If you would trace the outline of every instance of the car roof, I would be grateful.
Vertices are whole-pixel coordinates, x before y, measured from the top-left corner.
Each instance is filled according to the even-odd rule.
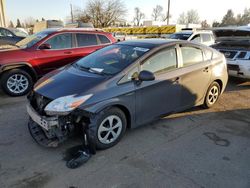
[[[57,32],[59,33],[60,32],[80,32],[78,31],[85,32],[95,32],[106,33],[102,30],[97,28],[48,28],[50,29],[46,29],[42,31],[41,32],[49,34]]]
[[[142,47],[146,48],[150,48],[151,49],[162,45],[169,44],[176,42],[180,42],[179,40],[165,39],[141,39],[139,40],[129,40],[117,43],[119,44],[123,44],[126,45]]]

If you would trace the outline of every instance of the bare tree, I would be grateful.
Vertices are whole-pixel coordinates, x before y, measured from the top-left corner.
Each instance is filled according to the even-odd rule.
[[[200,20],[198,12],[196,11],[198,10],[194,10],[192,9],[188,11],[187,14],[187,23],[192,23],[196,24],[200,23],[199,18]]]
[[[209,28],[210,26],[207,22],[207,20],[203,20],[201,23],[202,28]]]
[[[186,15],[184,11],[183,13],[181,13],[179,17],[177,22],[180,24],[187,24]]]
[[[29,17],[24,20],[24,21],[26,28],[28,28],[33,27],[36,22],[36,21],[33,17]]]
[[[187,24],[191,23],[196,24],[200,23],[199,18],[198,12],[196,10],[190,9],[192,10],[187,11],[187,13],[183,12],[184,13],[180,14],[178,21],[179,24]]]
[[[134,23],[136,26],[140,26],[140,24],[141,20],[145,18],[145,14],[141,12],[139,8],[137,7],[136,6],[135,11]]]
[[[8,27],[10,28],[14,28],[14,25],[12,21],[11,20]]]
[[[154,9],[153,7],[152,17],[154,21],[156,21],[161,17],[163,16],[162,11],[163,13],[163,7],[159,5],[157,5]]]
[[[84,13],[85,16],[89,16],[95,27],[107,27],[111,25],[116,22],[122,21],[127,11],[125,7],[125,6],[121,0],[89,0],[89,1],[85,10]]]

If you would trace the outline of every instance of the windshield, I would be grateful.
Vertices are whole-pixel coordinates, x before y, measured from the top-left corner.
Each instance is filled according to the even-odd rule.
[[[171,39],[188,40],[188,38],[193,34],[181,33],[176,33],[171,35],[168,37]]]
[[[48,33],[47,33],[39,32],[41,33],[37,33],[30,36],[22,40],[15,44],[19,47],[22,48],[28,48],[32,46],[47,36],[48,36]]]
[[[76,67],[80,67],[78,68],[83,69],[93,72],[103,74],[107,74],[112,75],[117,73],[121,71],[132,63],[147,52],[149,50],[148,48],[144,48],[119,44],[115,44],[104,48],[81,59],[75,63]]]

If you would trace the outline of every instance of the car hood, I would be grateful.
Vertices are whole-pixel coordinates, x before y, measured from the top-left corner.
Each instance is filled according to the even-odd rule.
[[[67,67],[56,70],[46,75],[38,81],[36,85],[34,87],[34,91],[46,97],[51,99],[55,99],[61,97],[71,95],[83,95],[94,94],[99,91],[96,90],[97,86],[101,84],[106,80],[109,78],[106,76],[96,74],[84,71],[78,69],[73,66],[67,66]]]
[[[28,51],[24,49],[16,48],[18,47],[12,47],[14,48],[3,49],[1,50],[0,48],[0,63],[3,64],[16,63],[24,61],[24,62],[27,61],[27,57],[30,55]]]
[[[250,27],[234,27],[230,28],[220,28],[213,30],[213,32],[216,38],[216,42],[221,42],[238,41],[250,41]]]

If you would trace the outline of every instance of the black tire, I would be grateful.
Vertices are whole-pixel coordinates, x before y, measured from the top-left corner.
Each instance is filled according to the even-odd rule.
[[[205,108],[209,108],[211,107],[218,101],[221,91],[220,85],[216,82],[213,82],[209,87],[206,94],[205,100],[203,106]],[[218,94],[216,98],[212,98],[214,99],[212,100],[211,101],[212,97],[211,99],[212,96],[210,92],[212,92],[212,90],[216,91],[217,89]]]
[[[14,69],[4,72],[1,78],[1,86],[4,92],[9,95],[12,96],[16,96],[14,97],[26,95],[32,88],[33,86],[33,80],[31,76],[25,71],[20,69]],[[9,89],[7,85],[8,80],[15,75],[20,75],[27,79],[27,87],[23,88],[19,93],[18,91],[14,92]]]
[[[88,133],[89,137],[91,140],[95,145],[97,149],[107,149],[114,146],[115,145],[120,141],[126,131],[127,123],[126,117],[122,110],[118,109],[120,108],[113,107],[111,108],[109,108],[102,111],[101,112],[90,119],[90,123],[88,127]],[[113,142],[109,143],[104,143],[99,140],[98,135],[98,131],[102,123],[107,117],[110,117],[113,116],[119,117],[122,123],[122,127],[119,135]],[[112,136],[110,132],[109,134]]]

